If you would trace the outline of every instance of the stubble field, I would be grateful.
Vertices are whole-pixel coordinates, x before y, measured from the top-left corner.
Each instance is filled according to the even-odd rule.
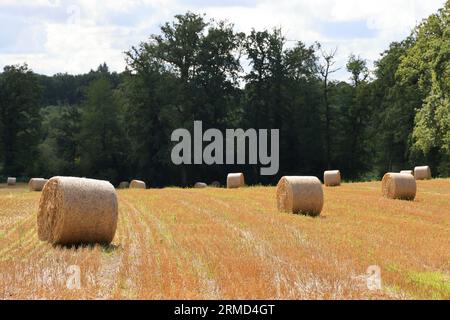
[[[29,192],[26,185],[11,187],[0,185],[0,299],[291,299],[450,299],[450,179],[436,179],[428,181],[417,181],[418,194],[414,202],[381,198],[381,182],[344,184],[340,187],[325,188],[325,205],[320,217],[316,218],[277,212],[274,187],[252,187],[231,190],[218,188],[188,189],[171,188],[142,190],[119,190],[119,224],[113,243],[109,246],[58,247],[42,242],[37,239],[36,220],[40,192]],[[380,266],[382,290],[368,290],[366,276],[367,267]],[[80,269],[80,288],[68,288],[73,269],[71,265]]]

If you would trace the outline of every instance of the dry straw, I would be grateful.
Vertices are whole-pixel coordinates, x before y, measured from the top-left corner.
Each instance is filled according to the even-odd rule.
[[[121,189],[125,189],[129,188],[130,184],[130,183],[126,181],[123,181],[119,183],[118,188]]]
[[[306,215],[319,216],[323,207],[324,199],[322,185],[320,181],[317,177],[309,176],[284,176],[279,181],[277,185],[277,204],[278,210],[285,212],[297,213],[308,214]]]
[[[83,243],[109,243],[113,240],[117,226],[118,214],[118,203],[116,193],[114,188],[108,181],[71,177],[52,177],[45,185],[40,199],[39,210],[37,218],[38,234],[40,240],[63,245]]]
[[[420,180],[431,179],[431,171],[429,166],[418,166],[414,168],[414,176],[416,180]]]
[[[48,179],[40,178],[31,178],[29,182],[29,190],[32,191],[42,191],[46,182],[48,181]]]
[[[339,186],[341,183],[341,175],[339,170],[329,170],[324,172],[324,185],[327,186]]]
[[[243,187],[245,183],[244,174],[242,173],[229,173],[227,176],[227,188],[236,188]]]
[[[410,200],[414,200],[416,193],[416,182],[413,176],[409,174],[397,173],[387,173],[383,176],[382,183],[382,195],[387,198],[394,199]]]
[[[400,173],[405,174],[407,174],[414,175],[413,170],[401,170]]]
[[[137,189],[146,189],[146,185],[144,181],[138,180],[132,180],[129,186],[130,188]]]
[[[12,186],[16,184],[16,178],[14,177],[8,177],[7,180],[7,184],[8,186]]]
[[[194,188],[206,188],[207,186],[207,184],[202,182],[197,182],[196,184],[195,182]]]

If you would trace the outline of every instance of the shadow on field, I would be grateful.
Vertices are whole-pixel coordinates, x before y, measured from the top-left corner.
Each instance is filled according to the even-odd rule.
[[[97,244],[87,243],[78,243],[80,244],[75,244],[63,245],[57,244],[53,245],[54,248],[67,249],[72,249],[76,250],[83,249],[95,249],[96,247],[100,247],[103,252],[106,253],[111,253],[116,251],[120,249],[121,247],[120,245],[110,244],[103,244],[95,243]]]

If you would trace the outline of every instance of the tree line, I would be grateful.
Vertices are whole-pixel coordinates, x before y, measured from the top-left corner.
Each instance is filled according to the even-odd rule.
[[[299,40],[292,46],[286,46],[286,39],[280,29],[252,31],[248,34],[236,32],[232,24],[224,21],[207,20],[205,16],[188,12],[161,26],[159,33],[126,52],[127,69],[122,73],[110,72],[106,64],[100,65],[97,70],[81,75],[58,74],[51,76],[37,75],[26,65],[6,66],[0,76],[0,174],[21,177],[64,175],[84,176],[108,180],[115,183],[133,178],[144,179],[150,186],[191,185],[197,181],[224,181],[227,171],[244,171],[248,183],[275,183],[281,175],[322,175],[324,169],[340,169],[345,180],[361,180],[378,179],[384,172],[410,168],[421,163],[431,165],[434,175],[446,176],[450,175],[450,1],[446,2],[445,7],[421,22],[405,40],[392,43],[375,64],[375,70],[370,73],[365,59],[352,54],[345,66],[336,65],[335,51],[326,51],[317,43],[309,46]],[[192,129],[194,120],[202,120],[204,129],[249,128],[280,129],[280,170],[277,176],[259,176],[259,165],[173,165],[169,154],[174,144],[170,139],[172,131],[178,128]],[[333,73],[343,66],[351,76],[349,82],[333,80]]]

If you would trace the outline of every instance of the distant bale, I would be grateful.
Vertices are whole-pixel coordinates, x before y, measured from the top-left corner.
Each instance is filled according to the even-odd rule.
[[[48,181],[48,179],[40,178],[31,178],[29,182],[29,190],[32,191],[42,191],[46,182]]]
[[[391,199],[414,200],[416,193],[416,182],[413,176],[409,174],[397,173],[387,173],[383,176],[382,183],[382,195],[387,198]]]
[[[123,181],[119,183],[118,188],[119,189],[126,189],[130,187],[130,183],[126,181]]]
[[[279,211],[295,213],[300,213],[315,216],[320,215],[323,207],[324,199],[322,185],[320,181],[317,177],[309,176],[284,176],[279,181],[277,185],[277,191],[276,195],[277,199],[277,206]]]
[[[138,189],[146,189],[146,183],[144,181],[138,180],[132,180],[129,186],[129,188]]]
[[[229,173],[227,177],[227,188],[236,188],[243,187],[245,184],[244,174],[242,173]]]
[[[16,183],[16,178],[14,177],[8,177],[7,180],[7,185],[10,186],[14,186]]]
[[[416,180],[420,180],[431,179],[431,171],[429,166],[418,166],[414,168],[414,176]]]
[[[214,181],[209,185],[212,187],[216,187],[217,188],[221,186],[220,182],[218,181]]]
[[[403,174],[407,174],[414,175],[413,170],[401,170],[400,173]]]
[[[71,177],[52,177],[45,185],[40,199],[39,208],[37,219],[38,231],[38,236],[40,240],[63,245],[85,243],[103,243],[108,244],[113,240],[117,226],[118,214],[118,203],[115,189],[109,182],[105,181],[90,179]]]
[[[202,182],[197,182],[196,184],[195,182],[194,188],[206,188],[207,186],[207,184]]]
[[[341,175],[339,170],[329,170],[324,172],[324,185],[327,186],[339,186],[341,183]]]

